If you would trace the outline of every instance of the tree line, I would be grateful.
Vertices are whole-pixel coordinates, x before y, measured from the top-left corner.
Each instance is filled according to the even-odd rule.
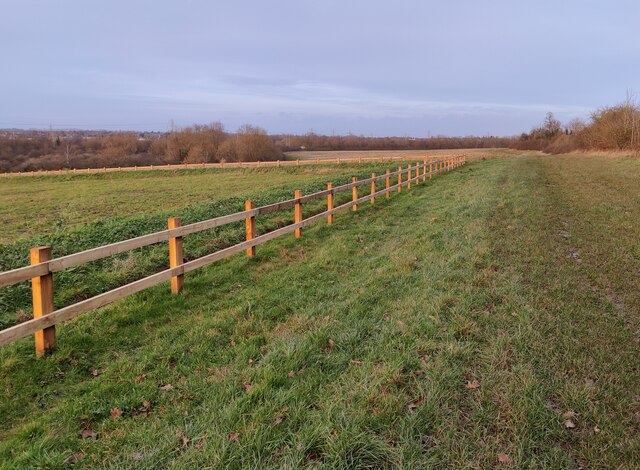
[[[625,151],[640,153],[640,106],[630,96],[623,102],[617,105],[603,107],[592,113],[588,121],[575,119],[563,126],[552,113],[548,113],[543,123],[539,126],[534,128],[528,133],[524,133],[513,143],[512,148],[530,150],[540,150],[547,153],[556,154],[580,150]]]
[[[195,125],[165,133],[153,132],[142,133],[130,132],[65,131],[56,132],[8,130],[0,131],[0,172],[47,170],[70,168],[91,168],[213,162],[264,161],[284,159],[283,152],[298,150],[423,150],[481,148],[508,148],[543,151],[549,153],[564,153],[577,150],[616,150],[640,152],[640,106],[630,97],[625,102],[596,110],[587,121],[575,119],[564,125],[549,112],[542,124],[516,137],[475,136],[459,137],[438,136],[423,138],[399,137],[370,137],[354,135],[323,135],[310,132],[303,135],[268,135],[264,129],[250,125],[243,125],[235,132],[229,132],[218,122],[207,125]]]

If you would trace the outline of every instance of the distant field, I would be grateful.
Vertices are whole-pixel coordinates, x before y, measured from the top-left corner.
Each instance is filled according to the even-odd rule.
[[[422,158],[426,156],[436,157],[451,154],[464,154],[472,158],[477,158],[499,156],[507,156],[522,153],[508,149],[466,149],[460,150],[457,149],[453,150],[388,150],[348,151],[301,151],[287,152],[286,155],[289,159],[298,159],[302,160],[319,159],[354,158],[362,157],[375,158],[384,158],[406,156],[414,156],[418,158]]]
[[[260,246],[253,260],[239,254],[186,276],[184,293],[172,297],[167,285],[160,285],[58,327],[59,346],[49,358],[35,360],[31,337],[0,349],[0,467],[5,468],[209,468],[372,468],[457,468],[633,469],[640,463],[640,377],[638,355],[640,324],[640,162],[639,158],[520,153],[504,158],[476,159],[453,172],[337,216],[332,227],[321,222],[305,230],[301,239],[285,236]],[[120,198],[120,218],[62,230],[44,239],[62,253],[153,230],[166,224],[165,212],[124,216],[126,206],[142,212],[145,193],[126,192],[138,182],[135,177],[119,183],[109,197]],[[156,270],[167,258],[166,245],[54,276],[58,306]],[[322,186],[328,177],[345,180],[356,168],[325,175],[316,167],[282,175],[281,186],[264,189],[268,173],[239,173],[234,181],[242,191],[214,201],[185,206],[175,212],[191,221],[237,210],[246,194],[265,202],[277,200],[297,185],[309,191]],[[210,252],[244,237],[243,225],[184,238],[188,256]],[[15,320],[8,312],[28,316],[30,298],[27,282],[0,298],[0,323]],[[175,196],[195,182],[202,195],[225,175],[191,173],[164,187]],[[0,247],[0,264],[13,265],[34,239]],[[259,233],[291,222],[291,210],[259,222]],[[323,202],[305,207],[306,215],[322,208]],[[150,194],[162,178],[145,182]],[[164,196],[155,194],[156,207]]]
[[[75,228],[90,222],[113,217],[139,215],[182,208],[197,203],[211,203],[231,196],[244,197],[256,192],[287,186],[293,188],[292,183],[305,184],[315,181],[329,182],[331,178],[351,176],[355,172],[384,168],[379,165],[363,166],[343,164],[339,166],[326,166],[248,169],[210,170],[145,171],[86,175],[64,175],[3,178],[0,182],[0,215],[3,227],[0,233],[0,243],[9,243],[35,235],[45,235],[57,231]]]

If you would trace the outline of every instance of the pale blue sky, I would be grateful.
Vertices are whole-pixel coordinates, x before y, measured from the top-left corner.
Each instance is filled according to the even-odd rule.
[[[640,91],[640,2],[631,0],[453,0],[445,1],[286,0],[182,1],[0,0],[0,53],[0,127],[35,127],[167,130],[172,118],[178,126],[221,120],[230,131],[245,123],[257,124],[272,132],[354,133],[368,135],[512,135],[528,129],[551,111],[564,121],[624,99],[628,90]]]

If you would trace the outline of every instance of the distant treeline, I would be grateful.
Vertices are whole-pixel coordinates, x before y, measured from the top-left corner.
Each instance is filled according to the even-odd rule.
[[[67,168],[91,168],[172,164],[179,163],[229,162],[285,159],[283,152],[297,150],[422,150],[506,147],[514,143],[514,138],[486,137],[433,137],[427,138],[343,136],[327,136],[310,133],[303,135],[269,135],[262,129],[246,124],[234,133],[226,132],[220,122],[207,125],[196,125],[166,133],[109,132],[81,131],[48,132],[44,131],[0,131],[0,172],[47,170]]]
[[[70,168],[91,168],[212,162],[263,161],[283,159],[283,152],[298,150],[423,150],[501,147],[528,150],[539,150],[549,153],[564,153],[576,150],[627,150],[640,152],[640,108],[631,98],[618,105],[602,108],[593,113],[588,122],[576,119],[564,125],[549,112],[541,125],[518,137],[451,137],[439,136],[424,138],[394,137],[369,137],[353,135],[340,136],[309,133],[302,135],[268,135],[264,129],[245,124],[236,132],[226,132],[222,124],[196,125],[163,133],[72,131],[31,131],[9,130],[0,131],[0,172],[47,170]]]
[[[439,136],[424,138],[396,137],[369,137],[353,135],[339,136],[332,136],[309,133],[304,135],[274,135],[273,137],[278,148],[284,151],[310,150],[317,151],[342,150],[427,150],[450,149],[507,147],[513,143],[514,138],[489,136],[481,137],[472,136],[466,137],[453,137]]]
[[[592,114],[588,122],[579,119],[575,119],[564,125],[554,117],[553,113],[548,113],[542,125],[533,129],[528,133],[523,133],[511,147],[526,150],[539,150],[553,154],[566,153],[578,150],[606,150],[640,152],[640,106],[629,97],[625,102],[617,105],[600,108]]]

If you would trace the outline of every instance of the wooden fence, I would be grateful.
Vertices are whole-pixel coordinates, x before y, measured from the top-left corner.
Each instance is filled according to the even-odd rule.
[[[365,163],[383,162],[414,160],[422,158],[418,156],[408,156],[382,157],[325,158],[267,161],[241,162],[191,163],[155,165],[120,167],[113,167],[74,169],[50,170],[43,170],[24,172],[4,173],[0,173],[0,176],[8,177],[19,176],[73,175],[74,174],[93,174],[113,172],[160,170],[205,169],[242,168],[297,166],[315,164]],[[450,154],[443,157],[443,159],[453,158]]]
[[[371,178],[358,181],[354,176],[352,182],[334,188],[330,182],[325,190],[306,195],[296,190],[292,199],[256,208],[251,201],[246,201],[245,211],[182,226],[180,218],[170,217],[166,230],[52,259],[50,247],[36,247],[31,249],[31,265],[0,273],[0,288],[31,279],[32,286],[33,318],[0,331],[0,347],[34,333],[36,355],[41,356],[54,347],[56,342],[55,325],[96,309],[165,281],[170,281],[171,290],[175,295],[181,291],[186,273],[243,251],[250,257],[255,255],[256,246],[283,235],[294,232],[296,239],[301,237],[303,228],[325,218],[330,225],[333,221],[334,214],[348,209],[357,210],[359,204],[369,200],[373,204],[377,197],[390,198],[392,190],[402,191],[404,185],[409,189],[412,183],[416,184],[443,172],[451,170],[465,164],[465,156],[454,156],[441,160],[423,162],[380,175],[372,174]],[[160,242],[169,242],[169,268],[144,278],[68,306],[56,310],[54,306],[53,273],[69,268]],[[246,228],[246,241],[184,263],[182,242],[184,236],[205,230],[244,220]],[[261,215],[290,207],[294,207],[294,223],[258,236],[255,231],[255,217]],[[327,210],[307,218],[303,218],[302,206],[305,202],[327,197]],[[334,208],[334,194],[348,190],[352,191],[352,200]],[[370,186],[369,195],[358,197],[358,187]],[[384,188],[379,190],[375,184],[384,180]],[[392,184],[392,178],[397,178],[397,184]]]

